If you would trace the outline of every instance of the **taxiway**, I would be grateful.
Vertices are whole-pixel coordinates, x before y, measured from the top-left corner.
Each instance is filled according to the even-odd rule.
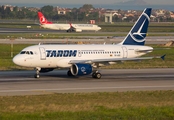
[[[40,74],[40,78],[39,79],[33,78],[35,71],[1,71],[0,74],[0,96],[17,95],[36,95],[41,94],[64,93],[68,93],[91,92],[107,92],[126,91],[159,90],[174,90],[174,73],[173,75],[174,68],[159,68],[157,69],[103,69],[100,71],[103,75],[101,79],[95,79],[90,76],[92,75],[89,75],[81,77],[68,77],[66,74],[67,70],[56,70],[48,73],[44,73]]]

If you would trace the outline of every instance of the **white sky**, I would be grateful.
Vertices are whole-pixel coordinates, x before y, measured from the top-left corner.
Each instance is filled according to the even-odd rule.
[[[36,4],[41,3],[50,5],[48,4],[99,4],[97,5],[104,4],[114,4],[118,2],[125,1],[129,1],[127,0],[0,0],[0,4],[4,4],[4,3],[8,4],[13,3],[11,4],[15,4],[17,5],[18,3],[23,4],[34,4],[34,3]],[[174,0],[143,0],[146,2],[150,4],[155,4],[166,5],[166,4],[170,5],[174,5]]]

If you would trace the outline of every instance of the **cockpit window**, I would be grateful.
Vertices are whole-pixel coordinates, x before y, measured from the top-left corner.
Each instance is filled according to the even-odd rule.
[[[30,51],[30,54],[33,55],[33,53],[34,52]]]
[[[20,54],[24,54],[33,55],[33,52],[31,51],[21,51]]]
[[[21,54],[25,54],[27,52],[25,51],[21,51],[20,55]]]
[[[26,51],[26,54],[30,54],[29,51]]]

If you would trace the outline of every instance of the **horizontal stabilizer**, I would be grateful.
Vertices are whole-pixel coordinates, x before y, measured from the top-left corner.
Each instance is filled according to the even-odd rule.
[[[165,60],[165,58],[166,54],[165,53],[162,57],[161,55],[161,59],[164,60]]]

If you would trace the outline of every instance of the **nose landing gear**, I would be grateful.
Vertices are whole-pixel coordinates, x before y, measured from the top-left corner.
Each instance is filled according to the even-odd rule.
[[[34,78],[39,78],[40,76],[39,75],[41,68],[36,67],[36,75],[35,73]]]

